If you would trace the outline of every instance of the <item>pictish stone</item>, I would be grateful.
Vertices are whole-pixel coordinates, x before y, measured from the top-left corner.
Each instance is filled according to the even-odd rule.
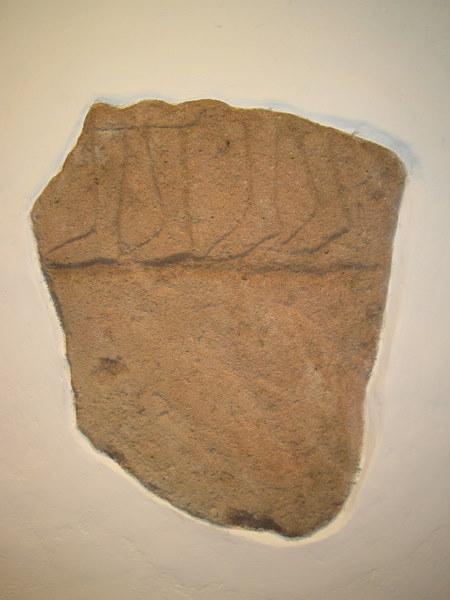
[[[203,100],[174,105],[152,99],[125,108],[93,104],[75,148],[35,203],[32,215],[42,266],[65,334],[78,426],[97,449],[109,455],[153,493],[189,513],[218,525],[272,531],[287,537],[304,536],[327,524],[342,509],[357,475],[362,444],[365,391],[376,354],[387,289],[394,231],[405,174],[400,160],[387,148],[292,115],[260,109],[236,109],[218,101]]]

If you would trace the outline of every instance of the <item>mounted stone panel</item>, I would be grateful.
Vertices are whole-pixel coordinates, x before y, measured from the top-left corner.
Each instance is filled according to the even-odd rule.
[[[236,109],[211,99],[172,105],[159,101],[144,101],[124,109],[96,103],[90,110],[75,148],[34,205],[32,215],[42,266],[65,333],[79,428],[97,449],[108,454],[152,492],[193,515],[220,525],[270,530],[288,537],[304,536],[329,522],[342,508],[357,474],[362,444],[364,393],[374,362],[386,296],[393,238],[405,169],[391,150],[293,115],[258,109]]]

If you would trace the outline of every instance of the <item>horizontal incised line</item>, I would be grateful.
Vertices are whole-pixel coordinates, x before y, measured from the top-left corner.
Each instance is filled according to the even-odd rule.
[[[114,131],[131,130],[154,129],[184,129],[192,127],[197,125],[197,120],[184,125],[165,125],[151,124],[153,125],[146,124],[137,126],[137,125],[122,126],[112,127],[94,127],[94,130],[99,131]]]

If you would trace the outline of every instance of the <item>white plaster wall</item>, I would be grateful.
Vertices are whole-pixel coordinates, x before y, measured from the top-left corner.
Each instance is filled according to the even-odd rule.
[[[449,108],[450,4],[445,0],[240,0],[128,0],[121,2],[97,0],[3,0],[0,5],[1,121],[0,203],[1,411],[1,553],[0,598],[10,600],[385,600],[446,599],[450,597],[449,558],[449,347]],[[28,217],[30,206],[73,146],[90,103],[98,99],[127,102],[146,97],[178,101],[206,97],[218,98],[236,105],[272,107],[302,114],[379,141],[398,151],[410,170],[396,240],[388,307],[378,360],[368,393],[368,424],[366,456],[361,481],[338,522],[306,541],[285,541],[272,534],[247,534],[218,528],[191,518],[148,494],[113,462],[95,452],[76,430],[62,335],[39,269]]]

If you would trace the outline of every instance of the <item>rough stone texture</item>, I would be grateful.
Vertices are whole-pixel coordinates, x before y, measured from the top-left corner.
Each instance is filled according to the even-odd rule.
[[[91,108],[76,146],[33,207],[33,221],[43,268],[65,332],[79,427],[96,448],[110,455],[151,491],[192,514],[222,525],[271,530],[289,537],[306,535],[330,521],[339,512],[349,493],[358,470],[363,428],[363,399],[375,356],[388,280],[392,241],[404,176],[402,163],[385,148],[292,115],[257,109],[236,109],[216,101],[206,100],[174,105],[149,100],[123,109],[97,103]]]

